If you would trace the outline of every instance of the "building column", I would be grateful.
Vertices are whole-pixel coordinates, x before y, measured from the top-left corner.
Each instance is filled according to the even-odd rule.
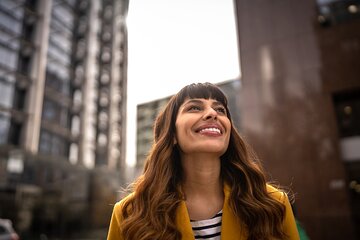
[[[40,17],[39,17],[34,41],[36,48],[32,61],[32,69],[30,74],[32,82],[29,87],[29,89],[25,108],[28,116],[24,126],[23,141],[24,149],[32,153],[37,153],[38,151],[39,140],[41,125],[41,120],[45,85],[47,52],[48,48],[49,30],[51,12],[52,0],[39,0],[37,9],[37,13],[41,13]]]

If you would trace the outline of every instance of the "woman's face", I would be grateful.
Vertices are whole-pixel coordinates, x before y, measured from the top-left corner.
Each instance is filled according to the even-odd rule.
[[[218,155],[219,157],[224,154],[228,147],[231,129],[231,124],[229,119],[227,116],[226,108],[219,102],[213,99],[205,99],[201,98],[189,99],[188,97],[180,107],[177,116],[175,125],[176,127],[176,137],[175,141],[179,146],[181,150],[184,154],[199,153],[213,153]]]

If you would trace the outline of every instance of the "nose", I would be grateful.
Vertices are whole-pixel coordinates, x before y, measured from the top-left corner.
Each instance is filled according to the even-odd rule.
[[[211,108],[206,109],[206,110],[203,117],[204,120],[214,119],[215,121],[217,118],[217,113],[214,109],[210,107]]]

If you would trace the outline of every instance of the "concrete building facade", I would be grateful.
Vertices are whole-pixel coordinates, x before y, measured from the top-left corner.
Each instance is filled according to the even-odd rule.
[[[127,61],[127,37],[126,18],[128,7],[128,0],[2,0],[0,4],[0,190],[0,217],[12,219],[18,232],[26,234],[35,228],[57,235],[64,234],[72,223],[83,225],[94,223],[100,225],[105,221],[92,221],[91,217],[84,221],[80,219],[83,214],[89,215],[89,210],[106,213],[107,218],[111,209],[98,209],[96,202],[108,198],[113,203],[116,197],[115,189],[120,185],[121,173],[125,163],[125,152]],[[102,195],[92,193],[103,187],[102,183],[111,189]],[[110,179],[102,179],[104,172]],[[62,227],[53,228],[60,223]]]

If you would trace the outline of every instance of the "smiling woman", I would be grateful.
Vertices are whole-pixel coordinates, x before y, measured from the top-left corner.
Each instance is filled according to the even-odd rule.
[[[121,201],[115,204],[108,233],[108,240],[128,239],[132,240],[163,239],[220,239],[224,240],[245,239],[287,239],[294,240],[299,238],[294,218],[288,198],[286,194],[267,183],[259,162],[249,149],[248,145],[244,142],[233,125],[225,96],[217,86],[209,83],[199,83],[186,86],[173,96],[163,111],[156,119],[154,127],[155,139],[151,150],[146,160],[143,173],[132,185],[131,193]]]

